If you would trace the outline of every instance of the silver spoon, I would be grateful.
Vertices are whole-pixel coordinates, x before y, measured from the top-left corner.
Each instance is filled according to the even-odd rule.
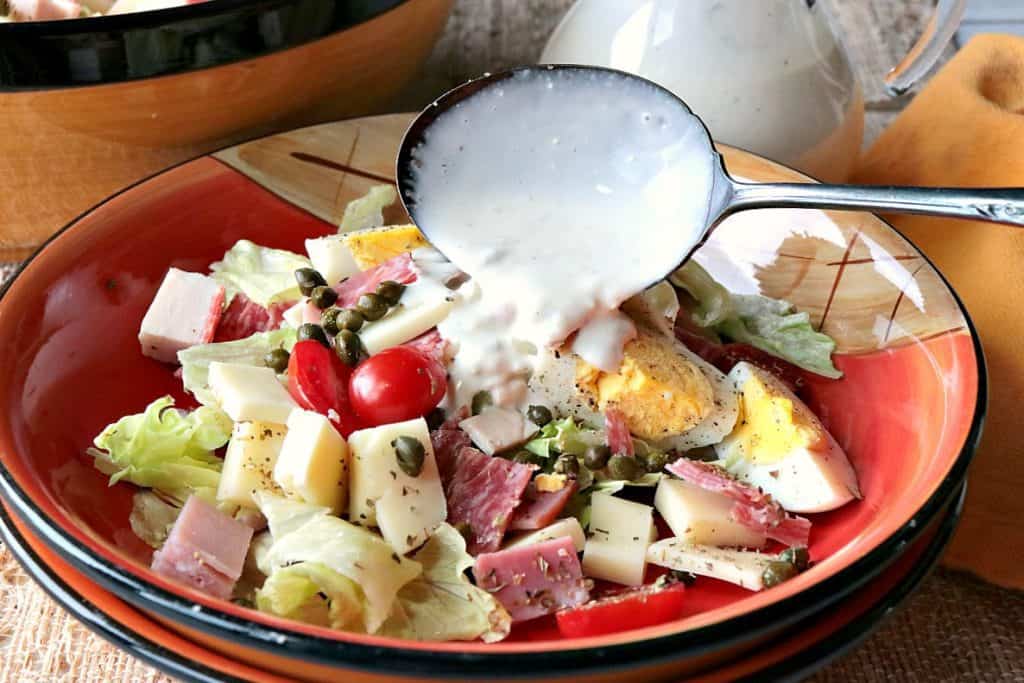
[[[730,176],[719,153],[711,151],[715,157],[713,190],[706,225],[698,246],[718,224],[731,214],[748,209],[777,208],[801,208],[906,213],[970,219],[1024,227],[1024,188],[1003,188],[995,189],[870,186],[787,183],[744,183]],[[404,136],[397,159],[396,177],[402,201],[411,217],[416,221],[416,204],[413,187],[414,150],[424,142],[430,128],[439,116],[460,102],[483,90],[523,72],[548,72],[566,70],[613,73],[621,77],[648,83],[670,95],[686,112],[691,112],[686,104],[672,93],[638,76],[605,68],[570,65],[543,65],[518,68],[483,76],[452,89],[427,107],[412,123]],[[419,226],[426,231],[437,226]],[[705,125],[704,130],[710,140],[711,136]]]

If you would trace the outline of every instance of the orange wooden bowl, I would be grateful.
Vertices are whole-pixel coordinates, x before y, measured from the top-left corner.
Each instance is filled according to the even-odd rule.
[[[285,11],[314,1],[314,9],[345,4],[339,0],[215,0],[204,6],[115,17],[57,22],[0,25],[0,175],[5,181],[0,197],[0,260],[20,260],[58,228],[114,192],[161,169],[234,142],[300,125],[371,113],[379,108],[413,77],[442,30],[453,0],[373,0],[364,10],[338,9],[320,26],[280,27],[284,17],[299,23]],[[101,59],[109,50],[105,43],[113,41],[121,52],[131,50],[132,31],[168,32],[171,25],[182,34],[185,45],[180,59],[141,66],[118,62],[107,73],[89,74],[86,67],[66,71],[72,52],[84,45]],[[263,55],[239,61],[230,57],[243,48],[232,45],[218,67],[194,68],[204,63],[187,41],[198,33],[214,44],[228,36],[247,49],[250,41],[237,38],[243,32],[273,33],[271,23],[286,34],[273,44],[299,43],[287,49],[251,48],[251,53]],[[158,77],[135,78],[141,68]],[[30,50],[23,65],[15,57]],[[292,29],[306,31],[291,40]]]

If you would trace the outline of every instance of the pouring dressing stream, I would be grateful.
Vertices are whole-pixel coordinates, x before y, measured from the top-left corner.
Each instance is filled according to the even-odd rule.
[[[457,347],[452,372],[459,405],[473,392],[484,389],[497,395],[497,404],[516,405],[525,400],[532,355],[570,340],[573,351],[592,364],[613,372],[621,361],[622,347],[636,330],[617,309],[624,301],[656,283],[688,259],[716,225],[734,212],[755,208],[803,208],[889,211],[963,217],[1024,226],[1024,189],[986,190],[743,183],[730,178],[703,122],[673,93],[640,77],[609,69],[579,66],[540,66],[519,68],[483,77],[453,89],[424,110],[407,131],[399,152],[396,175],[404,207],[430,242],[472,279],[440,332]]]

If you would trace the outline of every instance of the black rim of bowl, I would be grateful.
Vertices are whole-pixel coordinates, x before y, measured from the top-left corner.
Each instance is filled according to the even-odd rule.
[[[69,585],[51,568],[45,565],[14,526],[7,511],[0,504],[0,539],[6,543],[15,558],[47,595],[95,633],[112,644],[166,673],[191,683],[234,683],[241,680],[206,665],[187,659],[135,632],[100,610]],[[910,572],[865,611],[829,636],[781,662],[745,676],[743,681],[799,681],[856,647],[881,625],[884,620],[916,590],[935,567],[953,535],[961,515],[967,488],[966,480],[961,486],[959,495],[946,511],[932,540]]]
[[[410,0],[211,0],[201,4],[145,12],[45,22],[13,22],[0,24],[0,92],[62,88],[117,83],[188,72],[256,58],[298,46],[359,25],[405,3]]]
[[[735,618],[675,634],[605,646],[535,652],[461,653],[366,645],[277,629],[197,604],[176,593],[157,586],[97,556],[65,530],[53,523],[21,488],[0,459],[0,495],[47,546],[99,584],[135,606],[210,635],[275,655],[376,673],[384,672],[400,675],[427,674],[452,678],[486,677],[511,679],[546,674],[580,674],[596,671],[629,670],[713,652],[777,632],[820,609],[833,605],[882,572],[954,498],[980,442],[988,401],[986,364],[978,333],[960,297],[943,274],[915,244],[887,221],[885,225],[905,239],[938,275],[956,303],[970,335],[977,365],[978,384],[975,408],[968,433],[953,464],[937,488],[911,518],[874,549],[841,570],[797,594]],[[23,271],[54,241],[96,208],[170,170],[192,162],[188,160],[133,183],[78,216],[46,240],[0,289],[0,302]]]

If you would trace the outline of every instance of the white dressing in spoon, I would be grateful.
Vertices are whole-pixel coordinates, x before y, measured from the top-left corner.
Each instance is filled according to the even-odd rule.
[[[413,153],[412,190],[416,220],[432,243],[471,278],[475,289],[439,328],[457,350],[451,370],[455,384],[465,386],[459,404],[474,386],[493,391],[506,369],[517,379],[523,375],[523,354],[530,348],[557,346],[593,319],[604,319],[624,301],[656,281],[686,257],[704,234],[713,187],[715,156],[703,124],[671,95],[653,85],[611,72],[559,70],[519,72],[459,102],[434,121]],[[587,330],[585,349],[601,366],[620,356],[626,338],[621,325],[596,324]],[[503,403],[513,403],[514,390]]]

